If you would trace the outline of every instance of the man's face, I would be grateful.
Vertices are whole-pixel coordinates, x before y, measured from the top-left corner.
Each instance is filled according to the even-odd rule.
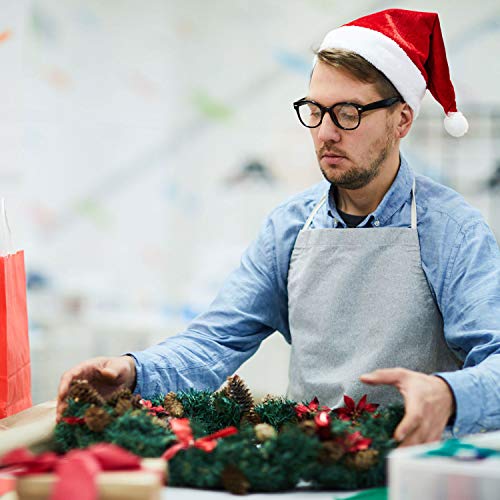
[[[327,113],[319,127],[310,129],[321,171],[326,179],[340,188],[349,189],[359,189],[369,184],[379,173],[386,159],[396,145],[396,136],[395,132],[397,113],[390,113],[390,109],[378,109],[363,113],[359,127],[354,130],[343,130],[335,125]],[[311,79],[308,98],[324,106],[330,106],[339,102],[351,102],[363,105],[385,98],[377,92],[374,85],[361,82],[353,78],[347,73],[332,67],[322,62],[318,62],[315,67]]]

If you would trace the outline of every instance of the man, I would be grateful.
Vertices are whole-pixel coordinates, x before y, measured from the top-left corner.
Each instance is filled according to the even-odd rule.
[[[105,394],[123,383],[144,395],[191,387],[215,389],[256,351],[261,341],[277,329],[292,346],[288,396],[298,401],[317,395],[323,405],[340,406],[344,392],[358,399],[366,391],[373,401],[383,403],[405,399],[405,415],[394,436],[405,445],[437,440],[450,422],[456,435],[500,427],[500,253],[494,237],[478,211],[469,206],[457,193],[413,172],[399,151],[399,143],[409,132],[427,87],[446,111],[445,128],[457,137],[467,131],[467,123],[456,107],[437,15],[393,9],[367,16],[328,33],[316,57],[307,96],[293,104],[301,123],[309,128],[325,181],[283,203],[268,216],[258,237],[243,255],[240,267],[230,276],[208,311],[194,320],[186,331],[144,351],[115,358],[96,358],[83,363],[64,374],[59,387],[59,413],[70,382],[75,377],[87,378]]]

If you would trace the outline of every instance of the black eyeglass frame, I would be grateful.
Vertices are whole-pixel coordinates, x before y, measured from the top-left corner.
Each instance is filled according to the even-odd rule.
[[[404,100],[397,96],[365,104],[367,105],[360,105],[356,103],[348,102],[344,102],[336,103],[329,107],[322,106],[322,105],[315,101],[302,98],[292,104],[294,108],[301,124],[308,128],[316,128],[320,126],[324,117],[325,113],[328,113],[334,124],[338,127],[344,130],[354,130],[360,126],[362,113],[375,109],[386,108],[391,106],[398,102],[404,102]],[[343,106],[345,105],[352,105],[358,112],[358,122],[355,127],[349,128],[344,127],[340,124],[334,111],[334,107]],[[318,107],[321,111],[321,115],[319,123],[317,125],[311,126],[304,123],[301,118],[299,108],[305,104],[312,104]]]

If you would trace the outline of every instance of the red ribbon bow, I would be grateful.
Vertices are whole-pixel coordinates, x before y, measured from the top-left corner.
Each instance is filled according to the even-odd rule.
[[[229,436],[237,433],[238,431],[235,427],[231,426],[204,437],[195,440],[190,426],[189,419],[185,418],[178,419],[171,419],[170,425],[179,442],[165,451],[162,456],[165,460],[169,460],[175,456],[180,449],[186,449],[190,447],[195,447],[209,453],[217,446],[217,439],[220,438]]]
[[[57,479],[50,498],[54,500],[65,500],[69,498],[73,500],[96,500],[98,496],[96,477],[100,471],[137,470],[141,468],[140,458],[116,445],[107,443],[101,443],[90,446],[86,449],[79,449],[73,450],[63,456],[59,456],[52,452],[48,452],[35,456],[26,448],[20,448],[13,450],[5,455],[0,460],[0,467],[6,467],[0,471],[19,476],[36,473],[46,473],[55,472]]]

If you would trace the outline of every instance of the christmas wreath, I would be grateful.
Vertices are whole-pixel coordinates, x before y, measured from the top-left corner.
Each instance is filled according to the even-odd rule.
[[[283,491],[296,487],[299,482],[306,482],[314,489],[356,489],[379,486],[385,483],[385,456],[398,443],[391,437],[404,412],[402,405],[392,405],[382,408],[368,402],[365,395],[357,404],[346,395],[344,408],[332,409],[320,405],[316,398],[309,402],[298,403],[282,397],[267,396],[261,403],[255,404],[252,395],[241,378],[234,374],[220,391],[191,390],[156,396],[146,400],[124,388],[119,389],[105,400],[86,380],[72,381],[67,400],[68,405],[63,417],[54,430],[56,451],[63,453],[75,448],[84,448],[99,442],[114,443],[142,457],[164,457],[169,462],[169,485],[201,488],[223,488],[234,493]]]

